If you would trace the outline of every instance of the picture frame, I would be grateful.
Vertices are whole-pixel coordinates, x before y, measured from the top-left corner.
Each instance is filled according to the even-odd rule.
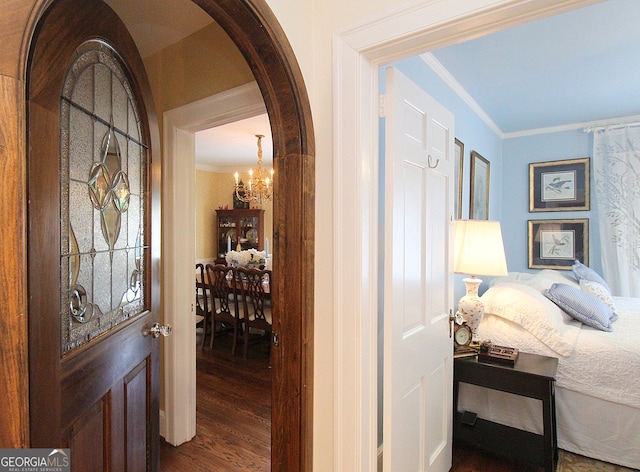
[[[590,211],[590,157],[574,159],[533,163],[529,164],[529,212],[558,211]]]
[[[454,155],[455,175],[454,174],[456,188],[455,193],[455,212],[457,219],[462,219],[462,207],[463,185],[464,150],[464,143],[455,137]]]
[[[470,198],[469,219],[481,219],[488,220],[489,210],[490,174],[490,162],[482,156],[477,151],[472,151],[470,169],[471,173],[470,186]]]
[[[587,265],[589,264],[589,219],[556,219],[528,220],[528,267],[532,269],[549,269],[570,270],[576,259]]]

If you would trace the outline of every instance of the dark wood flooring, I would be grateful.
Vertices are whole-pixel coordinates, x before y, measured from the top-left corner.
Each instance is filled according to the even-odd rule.
[[[248,360],[243,360],[241,344],[235,357],[231,355],[229,334],[217,338],[213,349],[197,347],[196,362],[196,435],[194,439],[177,447],[162,442],[160,472],[191,471],[223,472],[230,471],[270,471],[271,424],[271,370],[269,366],[269,350],[267,341],[250,345]]]
[[[230,336],[226,335],[217,339],[213,350],[197,347],[196,363],[197,373],[196,437],[190,442],[174,447],[162,441],[160,472],[191,471],[207,472],[270,471],[271,399],[271,371],[269,367],[269,351],[266,342],[250,346],[249,357],[246,361],[242,358],[241,347],[234,358],[230,352]],[[542,469],[532,468],[525,465],[506,461],[477,450],[454,445],[452,472],[537,472]]]
[[[453,456],[451,472],[543,472],[545,468],[539,467],[534,467],[521,463],[509,461],[492,455],[474,448],[454,444],[453,451]]]

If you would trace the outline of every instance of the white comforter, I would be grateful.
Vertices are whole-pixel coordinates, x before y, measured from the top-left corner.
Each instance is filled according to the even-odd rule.
[[[482,339],[489,339],[496,344],[514,346],[522,351],[558,357],[559,363],[557,378],[557,386],[599,398],[633,407],[640,408],[640,299],[615,297],[614,299],[619,317],[614,323],[612,332],[604,332],[581,324],[575,340],[574,348],[569,355],[561,355],[542,342],[531,331],[505,318],[490,314],[485,315],[478,332]]]

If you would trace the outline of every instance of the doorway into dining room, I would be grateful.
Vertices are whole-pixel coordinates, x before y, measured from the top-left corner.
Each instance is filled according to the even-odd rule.
[[[244,347],[241,332],[235,356],[232,351],[233,333],[229,326],[218,323],[213,327],[201,325],[196,332],[196,430],[197,441],[190,441],[188,449],[199,449],[204,443],[217,445],[204,453],[208,464],[214,471],[223,469],[269,471],[271,464],[271,393],[270,333],[251,334],[247,357],[242,356]],[[268,240],[273,241],[273,200],[268,200],[261,203],[239,201],[236,195],[234,173],[239,172],[239,179],[247,181],[249,169],[255,169],[257,155],[256,136],[264,136],[260,140],[260,148],[265,170],[272,169],[273,149],[269,119],[266,112],[195,133],[196,249],[196,262],[204,265],[225,262],[225,255],[230,250],[254,248],[268,256]],[[250,218],[252,228],[245,232],[238,228],[226,228],[227,215],[238,208],[242,215],[250,211],[261,216]],[[231,231],[236,235],[231,244]],[[210,301],[208,308],[213,309]]]
[[[244,360],[241,352],[234,356],[230,355],[230,335],[216,338],[213,350],[209,349],[209,338],[203,348],[191,317],[176,316],[170,322],[174,327],[174,343],[167,345],[170,362],[166,365],[183,366],[166,371],[166,390],[173,401],[169,403],[165,415],[168,421],[164,436],[168,444],[183,445],[171,454],[187,454],[189,450],[201,446],[203,440],[215,438],[215,451],[235,457],[246,456],[242,449],[248,446],[241,441],[226,443],[231,438],[257,435],[257,450],[267,451],[261,461],[270,464],[271,428],[271,372],[268,355],[264,356],[264,345],[251,346],[248,362]],[[164,113],[165,135],[173,137],[167,145],[168,152],[180,157],[180,164],[174,170],[177,176],[176,186],[185,210],[184,221],[180,223],[182,235],[194,242],[186,247],[184,256],[175,261],[190,268],[189,273],[194,274],[196,262],[214,263],[218,255],[214,245],[217,235],[208,240],[209,249],[197,250],[199,234],[198,225],[209,226],[209,233],[215,233],[216,209],[221,206],[232,206],[233,174],[229,168],[244,172],[248,171],[231,161],[202,170],[196,160],[196,137],[200,132],[266,114],[265,106],[257,84],[249,83]],[[200,198],[200,194],[208,192],[206,188],[198,189],[198,180],[205,182],[199,186],[217,185],[230,179],[231,183],[223,192],[230,203],[208,202],[202,212],[208,214],[206,221],[196,223],[196,209],[207,198]],[[256,385],[250,385],[253,377],[259,378],[262,390],[259,402],[249,399],[241,400],[245,394],[251,395]],[[229,400],[223,389],[227,384],[240,393],[231,405],[214,399]],[[188,284],[194,284],[192,275]],[[193,295],[195,286],[188,292]],[[272,221],[272,212],[268,211],[269,217]]]

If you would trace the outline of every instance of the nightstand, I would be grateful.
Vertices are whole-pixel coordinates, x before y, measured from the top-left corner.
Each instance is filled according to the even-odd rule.
[[[454,440],[478,447],[502,456],[531,463],[532,465],[544,467],[546,472],[554,472],[557,461],[557,446],[555,400],[555,381],[558,359],[550,357],[520,352],[517,360],[514,366],[481,362],[475,357],[454,358]],[[471,414],[457,411],[458,395],[460,382],[479,386],[541,400],[544,430],[542,435],[517,429],[480,418],[476,418]]]

